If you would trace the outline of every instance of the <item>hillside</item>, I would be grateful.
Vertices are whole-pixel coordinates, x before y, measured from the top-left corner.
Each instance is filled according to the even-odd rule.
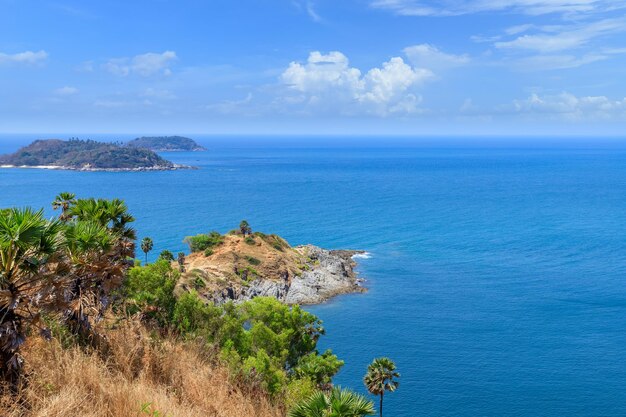
[[[289,304],[313,304],[322,302],[338,294],[364,291],[353,268],[356,264],[352,257],[358,251],[330,251],[311,245],[292,247],[283,239],[278,236],[255,233],[246,237],[235,231],[222,236],[214,232],[210,235],[201,235],[186,239],[194,252],[185,258],[184,267],[185,272],[179,283],[179,287],[186,290],[195,289],[205,300],[221,303],[231,300],[241,301],[260,296],[271,296]]]
[[[168,170],[182,168],[164,159],[151,150],[125,147],[112,143],[104,143],[91,140],[83,140],[73,139],[66,141],[55,139],[49,140],[38,140],[12,154],[0,156],[0,165],[15,167],[40,167],[82,170]]]
[[[135,148],[139,148],[148,149],[157,152],[192,151],[203,151],[207,150],[192,139],[186,137],[176,136],[164,136],[162,137],[143,137],[137,138],[127,143],[127,146]]]
[[[285,413],[280,405],[273,404],[264,392],[248,383],[238,383],[232,371],[218,360],[215,353],[197,343],[185,342],[172,336],[161,339],[136,322],[118,324],[115,330],[107,330],[108,350],[100,352],[71,343],[69,335],[56,335],[50,342],[37,337],[29,341],[23,353],[29,382],[14,396],[5,391],[0,392],[0,417],[68,417],[79,416],[102,417],[119,416],[202,417],[206,416],[223,417],[255,416],[260,417],[284,417]]]

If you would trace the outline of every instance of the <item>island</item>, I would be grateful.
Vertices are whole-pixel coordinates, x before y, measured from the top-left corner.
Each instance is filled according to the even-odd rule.
[[[178,283],[179,291],[184,292],[192,290],[205,300],[219,305],[230,301],[241,302],[261,296],[269,296],[287,304],[316,304],[321,303],[337,295],[365,291],[354,269],[357,264],[352,257],[365,252],[350,250],[326,250],[313,245],[306,245],[293,247],[284,239],[274,234],[254,233],[235,230],[223,235],[217,232],[192,236],[185,239],[191,250],[191,254],[172,262],[180,267],[182,275]]]
[[[161,136],[159,137],[143,137],[137,138],[127,143],[127,146],[135,148],[139,148],[148,149],[157,152],[170,152],[193,151],[205,151],[206,149],[190,138],[178,136]]]
[[[86,171],[140,171],[185,169],[190,167],[175,164],[161,157],[151,150],[124,146],[117,143],[108,143],[91,140],[69,139],[71,140],[50,139],[46,140],[37,140],[12,154],[0,156],[0,168],[31,168],[60,169]]]

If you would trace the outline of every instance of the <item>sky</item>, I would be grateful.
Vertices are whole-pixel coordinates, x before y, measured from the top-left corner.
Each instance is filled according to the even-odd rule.
[[[620,0],[117,0],[0,0],[0,133],[14,133],[277,134],[502,135],[626,135],[626,1]]]

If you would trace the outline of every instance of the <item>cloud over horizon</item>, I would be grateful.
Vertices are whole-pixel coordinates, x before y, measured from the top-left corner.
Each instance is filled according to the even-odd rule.
[[[412,113],[418,110],[417,106],[422,99],[415,94],[412,89],[434,78],[434,74],[428,69],[411,67],[400,57],[394,57],[383,63],[380,67],[372,68],[364,73],[355,67],[351,67],[348,59],[343,53],[336,51],[325,54],[314,50],[309,55],[306,63],[292,61],[281,75],[280,80],[290,90],[299,94],[289,97],[292,103],[299,102],[311,108],[331,109],[348,114],[363,112],[384,116],[393,113]]]
[[[114,58],[107,61],[102,67],[107,71],[118,76],[127,76],[131,74],[136,74],[143,77],[147,77],[157,74],[170,75],[171,71],[169,67],[178,57],[174,51],[166,51],[162,53],[148,53],[137,55],[131,58]]]
[[[48,54],[45,50],[41,50],[36,52],[30,51],[26,51],[12,54],[0,53],[0,64],[6,63],[23,64],[27,64],[32,65],[41,63],[48,58]]]

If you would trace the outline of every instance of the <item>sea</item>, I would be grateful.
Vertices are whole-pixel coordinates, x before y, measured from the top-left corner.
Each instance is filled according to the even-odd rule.
[[[392,357],[401,373],[399,390],[384,397],[386,417],[441,416],[626,416],[626,139],[578,138],[458,138],[267,136],[196,136],[191,136],[209,149],[205,152],[162,154],[176,163],[197,166],[197,170],[153,172],[82,172],[0,168],[0,206],[29,206],[43,209],[52,217],[51,202],[59,192],[70,191],[81,197],[124,198],[135,218],[139,237],[150,236],[155,243],[152,259],[162,250],[185,251],[184,236],[215,230],[225,233],[247,218],[253,230],[280,234],[293,245],[309,243],[332,249],[359,249],[368,253],[358,259],[358,270],[369,292],[338,297],[322,305],[305,307],[323,320],[327,334],[320,340],[320,349],[329,348],[346,362],[334,383],[367,394],[362,381],[368,363],[377,356]],[[0,153],[11,152],[34,138],[79,136],[67,135],[0,135]],[[134,135],[90,135],[95,139],[126,140]]]

